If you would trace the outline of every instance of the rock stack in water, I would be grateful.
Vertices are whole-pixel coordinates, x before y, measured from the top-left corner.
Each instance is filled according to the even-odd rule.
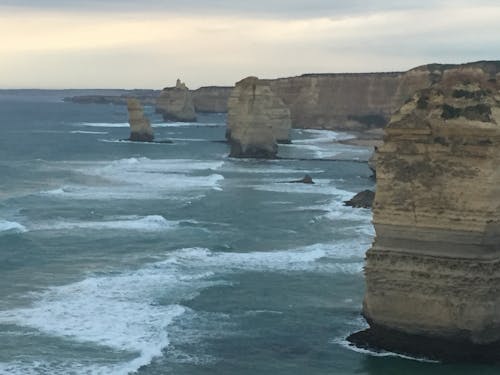
[[[164,88],[161,92],[157,100],[156,107],[156,112],[162,114],[165,121],[191,122],[196,121],[196,116],[191,93],[184,83],[177,79],[176,86]]]
[[[268,83],[255,77],[248,77],[236,83],[228,101],[227,138],[231,145],[230,157],[276,158],[277,150],[277,142],[289,142],[291,125],[290,112],[287,106],[274,93]]]
[[[350,340],[356,344],[444,360],[500,360],[500,81],[500,62],[482,62],[476,64],[442,70],[431,87],[419,91],[395,113],[385,131],[384,145],[379,148],[376,162],[377,190],[373,209],[376,237],[371,249],[366,254],[366,290],[363,311],[371,329],[351,335]]]
[[[129,121],[131,132],[129,140],[133,141],[144,142],[149,142],[153,141],[154,137],[154,133],[149,121],[144,114],[143,107],[138,99],[132,98],[127,100],[127,107],[128,111]]]

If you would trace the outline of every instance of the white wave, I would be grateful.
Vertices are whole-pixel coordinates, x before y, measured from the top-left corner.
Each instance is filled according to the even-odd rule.
[[[216,269],[227,272],[246,270],[269,271],[315,271],[357,274],[362,271],[364,254],[366,250],[365,245],[350,241],[331,244],[316,244],[296,249],[247,252],[216,252],[203,248],[187,248],[171,253],[166,262],[173,262],[189,265],[189,267],[199,268]]]
[[[161,145],[159,146],[171,145],[171,143],[167,142],[163,142],[159,141],[155,142],[143,142],[133,141],[126,139],[98,139],[99,142],[110,143],[130,144],[141,145],[157,145],[155,146]]]
[[[145,217],[133,216],[122,216],[100,221],[65,221],[57,222],[41,225],[32,226],[34,230],[71,230],[76,229],[99,230],[131,230],[145,232],[155,232],[168,230],[174,228],[179,222],[166,220],[163,216],[157,215],[150,215]]]
[[[424,358],[414,357],[393,352],[382,350],[379,351],[361,348],[356,346],[348,341],[344,338],[338,338],[331,341],[333,343],[341,346],[347,349],[358,353],[372,356],[377,357],[397,357],[405,359],[410,360],[421,362],[434,363],[439,363],[439,361],[432,360]]]
[[[211,190],[221,190],[220,184],[224,177],[216,172],[205,176],[200,174],[213,172],[222,166],[223,161],[202,161],[186,159],[175,159],[153,160],[146,158],[129,158],[109,162],[91,163],[86,165],[77,164],[68,164],[73,170],[88,176],[97,177],[103,182],[96,186],[74,185],[67,185],[60,188],[42,192],[42,194],[65,198],[82,199],[156,199],[160,198],[190,200],[199,198],[202,191]]]
[[[351,139],[355,137],[350,134],[343,132],[338,132],[330,130],[308,129],[303,129],[299,131],[302,134],[312,135],[312,138],[305,139],[293,140],[293,143],[298,144],[311,144],[331,142],[342,140]]]
[[[165,128],[174,127],[222,127],[226,125],[223,123],[213,123],[191,122],[163,122],[161,123],[151,123],[152,127],[167,127]]]
[[[86,363],[83,359],[77,366],[74,362],[65,367],[65,359],[61,357],[61,363],[51,363],[46,367],[53,374],[64,374],[69,372],[79,374],[128,374],[151,362],[153,358],[162,355],[165,348],[170,344],[169,335],[178,331],[176,321],[182,326],[190,322],[184,322],[185,313],[192,315],[198,313],[180,305],[181,301],[194,298],[201,290],[217,285],[228,284],[224,277],[232,272],[251,271],[264,271],[283,272],[298,271],[350,273],[360,274],[364,249],[356,243],[346,241],[329,244],[316,244],[295,249],[270,251],[238,253],[217,252],[202,248],[188,248],[165,253],[161,261],[144,265],[138,270],[115,273],[105,276],[91,276],[81,281],[67,285],[52,287],[40,293],[31,294],[32,306],[0,311],[0,323],[32,328],[45,334],[76,342],[102,346],[119,353],[127,353],[131,361],[115,363]],[[38,373],[34,370],[46,369],[44,365],[29,363],[4,363],[2,368],[10,368],[13,373]],[[249,314],[279,314],[279,311],[256,310]],[[180,334],[186,333],[181,329]]]
[[[175,318],[180,317],[187,309],[178,304],[180,300],[187,297],[198,289],[212,284],[202,280],[207,274],[191,277],[184,280],[167,268],[157,264],[152,264],[136,271],[125,272],[118,275],[99,277],[90,277],[79,282],[63,286],[53,287],[37,295],[31,307],[0,311],[0,323],[14,324],[39,330],[42,333],[82,343],[89,343],[104,346],[119,353],[124,352],[135,358],[131,362],[103,365],[93,364],[87,368],[83,363],[75,369],[75,373],[86,374],[128,374],[151,362],[153,358],[162,355],[162,350],[169,345],[169,327]],[[169,299],[169,304],[160,304],[156,298]],[[60,374],[68,373],[61,370]]]
[[[318,169],[311,169],[291,168],[285,167],[278,165],[265,163],[260,165],[256,164],[243,163],[241,162],[227,161],[219,168],[225,172],[245,173],[260,174],[293,174],[298,175],[302,174],[301,178],[305,174],[317,174],[324,173],[324,170]]]
[[[22,233],[27,232],[27,228],[23,225],[17,222],[15,222],[4,220],[0,220],[0,233],[4,232],[17,233]]]
[[[76,134],[97,134],[99,135],[108,134],[108,132],[100,131],[90,131],[74,130],[76,131],[72,131],[69,133]]]
[[[332,181],[327,179],[318,179],[313,176],[314,184],[292,183],[281,181],[274,179],[265,184],[255,185],[251,187],[255,190],[288,193],[305,193],[309,194],[338,195],[337,192],[341,192],[345,196],[347,192],[338,189],[332,185]],[[288,180],[300,179],[304,176],[297,176]]]
[[[89,127],[108,128],[114,128],[129,127],[129,123],[128,122],[124,123],[99,123],[85,122],[81,122],[83,123],[78,123],[77,125]]]

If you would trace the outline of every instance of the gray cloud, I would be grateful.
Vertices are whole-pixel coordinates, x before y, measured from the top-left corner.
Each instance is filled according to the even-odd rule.
[[[181,1],[161,0],[81,0],[77,1],[59,0],[0,0],[0,5],[40,9],[82,10],[99,11],[168,11],[192,14],[236,14],[257,15],[261,17],[286,18],[297,18],[317,16],[336,17],[390,10],[417,9],[425,9],[444,4],[446,0],[369,0],[252,0],[185,0]],[[474,4],[491,2],[488,0],[474,1]],[[455,5],[460,2],[454,1]]]

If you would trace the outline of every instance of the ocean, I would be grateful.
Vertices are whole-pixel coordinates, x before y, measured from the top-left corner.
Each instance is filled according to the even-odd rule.
[[[366,162],[371,150],[332,142],[348,135],[329,131],[293,130],[293,144],[280,146],[279,161],[228,159],[228,147],[224,142],[225,114],[199,114],[199,123],[165,123],[148,106],[145,111],[151,117],[157,140],[173,140],[173,144],[123,142],[129,135],[126,108],[112,105],[86,105],[63,102],[61,91],[0,92],[0,374],[273,374],[498,374],[498,367],[442,364],[385,353],[377,353],[351,348],[344,337],[367,326],[360,315],[364,291],[363,258],[374,237],[370,210],[345,207],[342,202],[362,190],[375,187]],[[315,185],[293,184],[287,182],[307,175],[312,175]]]

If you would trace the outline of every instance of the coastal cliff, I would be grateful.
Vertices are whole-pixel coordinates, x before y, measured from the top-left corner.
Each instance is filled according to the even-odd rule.
[[[228,111],[227,103],[233,87],[227,86],[228,87],[218,86],[206,86],[192,91],[193,102],[196,112],[220,113],[224,113]]]
[[[149,142],[153,141],[154,137],[153,130],[148,119],[144,116],[143,108],[139,100],[134,98],[129,98],[127,102],[127,107],[128,111],[129,121],[131,132],[129,140],[133,141],[144,142]]]
[[[352,335],[349,339],[356,344],[446,360],[480,360],[500,357],[500,208],[499,204],[500,186],[500,62],[481,62],[459,66],[430,65],[416,73],[426,75],[432,83],[430,87],[419,91],[394,114],[385,131],[384,143],[378,150],[376,161],[377,189],[373,210],[376,239],[366,255],[366,291],[362,313],[370,325],[369,330]]]
[[[178,79],[175,86],[164,88],[157,99],[156,108],[156,112],[162,114],[165,121],[172,121],[189,122],[196,121],[196,114],[191,93],[184,83],[183,83]]]
[[[289,133],[291,126],[289,110],[279,97],[274,94],[267,82],[254,77],[248,77],[238,82],[232,92],[228,102],[227,137],[231,147],[230,156],[239,157],[274,158],[277,153],[277,142],[289,142]]]

